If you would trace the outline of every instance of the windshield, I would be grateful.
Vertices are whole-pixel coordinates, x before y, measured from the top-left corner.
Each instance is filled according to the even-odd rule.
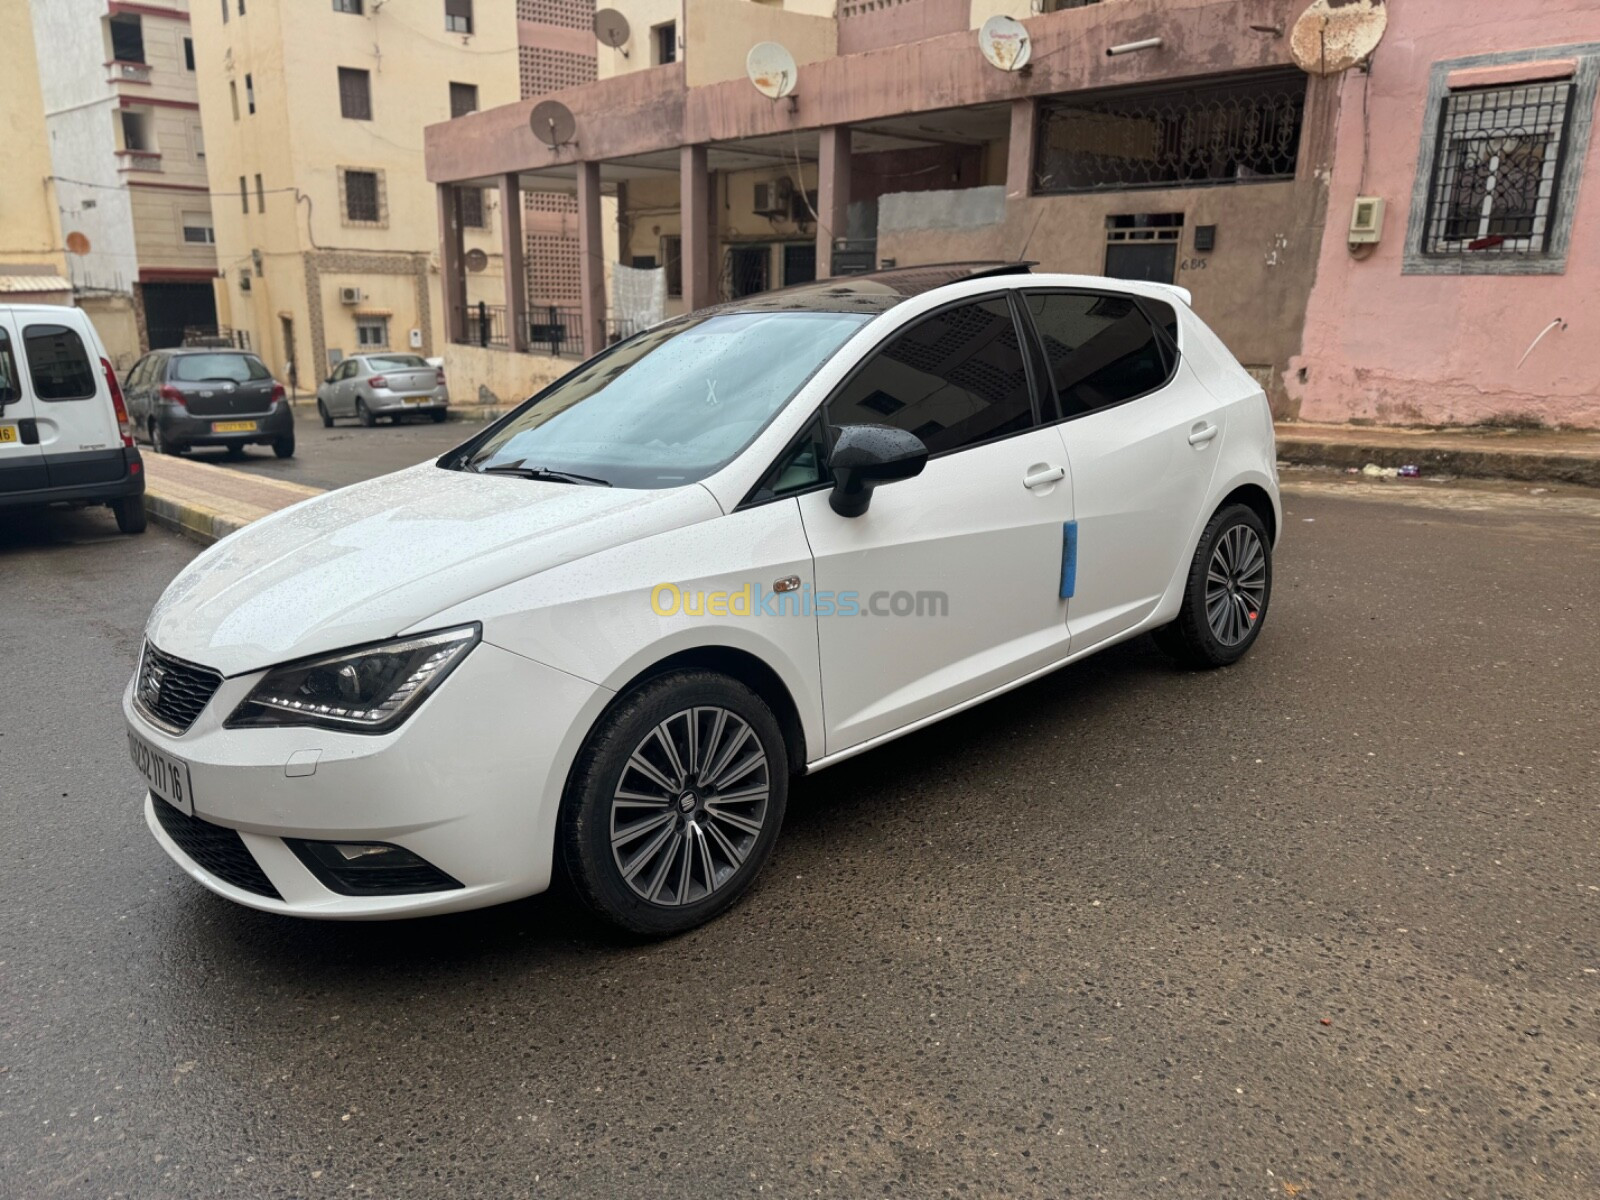
[[[429,366],[422,357],[415,355],[378,355],[368,357],[367,362],[373,369],[382,370],[413,369],[425,369]]]
[[[242,382],[266,380],[271,376],[259,359],[252,355],[232,353],[179,355],[172,359],[172,379],[179,381],[191,382],[212,381]]]
[[[667,488],[699,481],[734,459],[844,342],[871,318],[859,314],[765,312],[717,314],[684,318],[642,333],[609,351],[551,387],[454,465],[466,470],[520,470],[561,473],[629,488]]]

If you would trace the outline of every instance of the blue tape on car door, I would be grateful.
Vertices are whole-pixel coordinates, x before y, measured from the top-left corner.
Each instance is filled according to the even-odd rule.
[[[1075,520],[1063,524],[1062,559],[1061,565],[1060,598],[1069,599],[1074,595],[1076,574],[1077,544],[1077,528]]]

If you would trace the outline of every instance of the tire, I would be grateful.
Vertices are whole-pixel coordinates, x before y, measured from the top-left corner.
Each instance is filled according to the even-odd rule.
[[[150,443],[155,454],[173,456],[180,455],[184,448],[168,441],[162,432],[159,422],[152,420],[149,426]]]
[[[1268,614],[1272,584],[1271,544],[1262,521],[1251,508],[1235,503],[1215,513],[1202,534],[1188,572],[1183,602],[1175,621],[1153,632],[1157,645],[1183,665],[1203,669],[1230,665],[1243,657],[1257,639]]]
[[[124,534],[139,534],[144,532],[148,524],[142,496],[119,498],[110,503],[119,531]]]
[[[272,448],[276,457],[280,459],[287,459],[294,456],[296,447],[294,435],[287,435],[275,439],[272,444]]]
[[[435,423],[442,423],[446,420],[448,415],[447,410],[439,409],[431,411],[431,420]]]
[[[323,401],[319,398],[316,405],[319,417],[324,428],[331,428],[334,423],[333,419],[326,407]]]
[[[377,424],[376,418],[367,406],[364,400],[358,399],[356,403],[356,414],[361,425],[370,428]]]
[[[560,858],[577,897],[599,918],[631,934],[660,937],[681,933],[705,923],[740,899],[772,853],[786,808],[789,762],[782,733],[769,707],[746,685],[710,671],[688,670],[653,678],[619,701],[591,733],[578,758],[563,799],[557,837]],[[721,787],[703,788],[689,756],[698,747],[702,758],[700,769],[718,770]],[[676,768],[661,739],[670,737],[683,769]],[[632,765],[639,757],[655,768],[654,778]],[[630,835],[613,849],[614,827]],[[619,790],[627,792],[622,806],[613,808]],[[627,804],[628,796],[652,803]]]

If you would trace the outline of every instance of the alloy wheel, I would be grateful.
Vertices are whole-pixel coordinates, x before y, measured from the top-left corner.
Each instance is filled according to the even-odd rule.
[[[1259,617],[1266,596],[1266,557],[1264,548],[1255,530],[1244,524],[1235,524],[1225,530],[1214,547],[1207,571],[1206,594],[1206,613],[1211,632],[1225,646],[1237,646],[1247,638]]]
[[[633,893],[653,904],[675,907],[706,899],[733,879],[756,845],[766,820],[771,788],[769,760],[758,736],[746,721],[725,707],[705,706],[679,711],[653,727],[632,751],[612,795],[609,839],[615,864]]]

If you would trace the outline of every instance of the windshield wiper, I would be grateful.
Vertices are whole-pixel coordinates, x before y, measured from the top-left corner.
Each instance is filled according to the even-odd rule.
[[[520,462],[513,464],[500,464],[475,468],[476,473],[505,474],[512,475],[531,480],[612,487],[610,480],[569,472],[559,471],[538,467],[527,467]]]

